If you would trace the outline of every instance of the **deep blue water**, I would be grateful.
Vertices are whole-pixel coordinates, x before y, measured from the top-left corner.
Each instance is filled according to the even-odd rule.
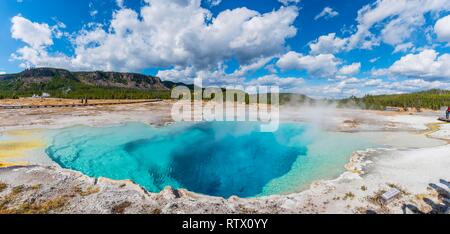
[[[186,124],[178,124],[166,127],[158,128],[139,123],[132,123],[120,126],[97,128],[81,126],[58,130],[52,134],[53,141],[47,150],[48,155],[55,161],[63,167],[80,171],[90,176],[117,179],[130,179],[141,185],[151,192],[159,192],[167,186],[171,186],[175,188],[185,188],[191,191],[209,195],[227,197],[234,195],[242,197],[252,197],[262,194],[266,186],[273,180],[288,174],[300,157],[308,157],[308,146],[313,139],[306,136],[307,125],[286,123],[281,125],[280,130],[274,133],[263,133],[259,131],[259,124],[242,122],[214,122],[190,125]]]

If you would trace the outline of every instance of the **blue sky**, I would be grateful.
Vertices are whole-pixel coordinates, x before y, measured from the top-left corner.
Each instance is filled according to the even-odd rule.
[[[29,67],[51,66],[73,70],[106,70],[140,72],[158,76],[163,79],[190,83],[194,78],[201,77],[205,85],[278,85],[285,91],[302,93],[315,97],[338,98],[370,94],[403,93],[437,88],[450,89],[450,1],[440,0],[262,0],[87,0],[70,1],[50,0],[5,0],[0,3],[0,73],[14,73]]]

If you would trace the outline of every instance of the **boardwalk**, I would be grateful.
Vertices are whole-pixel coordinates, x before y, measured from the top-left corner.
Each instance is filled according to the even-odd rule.
[[[35,109],[54,108],[60,108],[81,107],[85,107],[100,106],[121,105],[136,104],[145,103],[149,103],[158,102],[162,100],[160,99],[153,99],[151,100],[147,100],[120,102],[111,102],[101,103],[81,104],[72,104],[52,105],[0,105],[0,109]]]

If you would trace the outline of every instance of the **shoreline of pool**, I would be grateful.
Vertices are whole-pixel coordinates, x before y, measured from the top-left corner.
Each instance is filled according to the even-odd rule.
[[[362,198],[371,193],[375,193],[381,189],[388,187],[389,181],[381,181],[385,176],[379,176],[384,173],[393,173],[386,168],[384,161],[399,166],[398,170],[406,170],[397,163],[402,160],[409,163],[409,167],[414,164],[405,155],[413,155],[415,160],[424,160],[423,155],[432,152],[437,156],[433,160],[438,161],[444,161],[444,167],[449,162],[448,157],[442,156],[442,152],[450,152],[450,146],[445,142],[441,146],[395,149],[370,149],[354,152],[346,169],[338,178],[317,181],[311,184],[308,189],[293,193],[254,198],[244,199],[233,197],[229,199],[224,199],[192,193],[184,190],[179,190],[189,198],[197,197],[199,202],[208,199],[215,201],[228,202],[249,205],[256,202],[262,206],[263,202],[272,201],[278,205],[280,213],[361,213],[360,209],[370,208],[375,209],[382,209],[367,201],[359,202],[358,196]],[[418,134],[439,139],[450,139],[449,135],[450,130],[449,125],[440,125],[440,129],[432,132],[427,132],[428,126],[415,128]],[[412,188],[412,194],[425,196],[426,190],[425,182],[422,181],[419,174],[410,183],[401,176],[393,177]],[[415,131],[413,128],[432,120],[411,122],[414,116],[400,117],[402,121],[415,126],[409,129]],[[43,170],[48,166],[62,173],[80,173],[60,168],[54,163],[50,165],[37,166]],[[388,213],[397,213],[402,211],[393,203]],[[26,129],[28,126],[9,126],[8,130]],[[151,196],[160,196],[167,195],[169,188],[158,194],[151,194]],[[85,124],[89,126],[105,126],[105,122]],[[57,127],[57,123],[49,129],[72,126],[62,124]],[[401,201],[414,198],[412,196],[405,196]],[[18,168],[32,168],[36,166],[19,166]],[[116,121],[107,125],[125,123]],[[392,132],[387,131],[386,134],[399,131],[393,128]],[[438,169],[432,172],[439,177]],[[312,202],[316,206],[309,206],[308,202]],[[263,212],[267,208],[257,207]],[[408,168],[416,173],[418,169]],[[424,180],[436,179],[432,176]],[[33,129],[44,127],[36,125]],[[164,211],[170,213],[176,210],[169,210]],[[8,167],[1,170],[9,171]],[[430,169],[435,165],[429,164]],[[388,116],[388,119],[397,117]],[[192,212],[186,209],[185,213]],[[444,171],[443,177],[447,176]],[[148,124],[159,124],[148,122]],[[415,179],[421,181],[416,183]],[[114,183],[121,183],[119,180]],[[364,186],[368,187],[363,191]],[[98,180],[108,180],[102,178]],[[168,202],[173,202],[169,198]],[[425,181],[429,183],[433,181]]]
[[[7,136],[20,137],[15,141],[10,137],[9,141],[17,145],[23,144],[28,145],[30,144],[26,141],[40,141],[40,144],[31,149],[25,147],[21,152],[23,155],[10,158],[11,160],[2,161],[5,166],[21,166],[28,165],[51,166],[55,166],[63,169],[59,164],[52,160],[50,156],[45,151],[50,144],[51,139],[43,140],[50,137],[44,137],[46,131],[57,131],[72,128],[78,126],[88,126],[86,125],[76,125],[74,126],[66,126],[61,129],[56,129],[52,128],[51,130],[41,129],[33,129],[11,130],[3,134]],[[353,169],[348,169],[353,166],[349,166],[354,160],[354,155],[363,152],[383,152],[386,148],[366,148],[362,149],[359,149],[348,155],[348,160],[342,167],[339,173],[334,173],[333,175],[325,176],[322,178],[312,179],[305,184],[300,184],[300,182],[296,182],[298,185],[298,189],[292,189],[275,193],[265,193],[254,197],[265,197],[273,195],[287,195],[302,192],[310,189],[311,185],[317,182],[324,181],[331,181],[338,178],[348,171],[356,171]],[[439,131],[439,129],[429,129],[435,131],[424,131],[423,135],[436,140],[442,140],[442,138],[435,138],[430,135],[431,134]],[[129,123],[123,123],[111,125],[106,123],[103,125],[94,127],[99,128],[104,128],[125,125]],[[397,131],[398,132],[389,132],[389,135],[398,134],[405,134],[405,137],[409,136],[410,138],[414,133]],[[418,148],[428,148],[440,146],[437,142],[433,145],[423,145]],[[395,150],[400,150],[400,147],[395,148],[391,146],[387,148],[392,151]],[[366,132],[358,132],[350,134],[360,134],[360,135],[369,134]],[[278,180],[283,177],[292,172],[290,171],[279,178],[275,178],[274,180]],[[378,134],[386,134],[387,132],[378,132]],[[361,174],[365,173],[360,170],[357,173]],[[43,144],[42,141],[47,141],[47,144]],[[408,150],[408,147],[403,147],[404,150]],[[350,133],[341,133],[342,134],[348,134]],[[265,186],[268,187],[270,183]],[[33,134],[35,139],[32,138]],[[369,133],[372,135],[375,133]],[[23,136],[28,136],[24,138]]]

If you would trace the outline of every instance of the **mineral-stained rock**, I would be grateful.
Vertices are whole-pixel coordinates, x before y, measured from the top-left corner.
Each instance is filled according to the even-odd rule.
[[[157,194],[148,192],[139,186],[130,181],[116,181],[104,178],[94,179],[77,172],[56,167],[28,166],[4,168],[0,169],[0,181],[8,186],[0,194],[0,205],[5,199],[9,199],[0,209],[0,213],[90,213],[100,214],[117,213],[145,213],[150,214],[163,213],[261,213],[294,212],[295,204],[289,203],[289,207],[284,208],[286,201],[277,196],[263,199],[243,199],[235,197],[228,200],[223,198],[200,195],[184,190],[175,190],[169,187]],[[27,210],[27,207],[34,207],[34,210]],[[46,202],[53,201],[50,207]],[[41,209],[44,203],[46,209]],[[14,187],[18,191],[13,191]]]
[[[203,195],[184,190],[178,190],[168,187],[159,193],[150,193],[138,185],[130,181],[119,181],[103,178],[91,178],[79,172],[63,169],[59,167],[29,166],[18,166],[16,167],[0,168],[0,214],[5,213],[60,213],[83,214],[109,214],[113,213],[152,214],[168,213],[173,214],[186,214],[197,213],[208,214],[212,213],[229,214],[242,213],[246,214],[259,213],[336,213],[355,213],[363,207],[383,213],[394,213],[402,211],[403,204],[414,195],[406,196],[403,200],[390,205],[389,209],[381,209],[361,197],[353,199],[341,199],[348,190],[337,191],[335,186],[329,181],[316,182],[310,189],[303,192],[286,195],[275,195],[267,197],[245,199],[234,196],[228,199]],[[337,179],[341,182],[359,175],[348,172]],[[422,208],[420,212],[426,212]]]

